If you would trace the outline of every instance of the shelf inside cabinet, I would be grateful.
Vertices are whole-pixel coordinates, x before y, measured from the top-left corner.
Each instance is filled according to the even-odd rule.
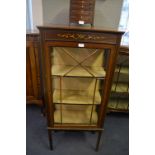
[[[124,100],[119,99],[119,100],[114,99],[110,99],[108,104],[108,108],[115,109],[123,109],[121,110],[126,109],[128,109],[129,102],[128,99],[122,99]]]
[[[122,66],[120,67],[119,65],[117,68],[116,66],[115,72],[118,72],[124,74],[129,74],[129,67],[127,66]]]
[[[54,122],[57,123],[67,123],[82,124],[90,124],[90,115],[91,111],[74,110],[63,110],[62,113],[62,121],[61,118],[61,110],[55,110],[54,115]],[[95,112],[94,110],[92,114],[91,124],[96,124],[98,119],[97,114],[96,110]]]
[[[92,67],[88,66],[75,66],[77,67],[73,66],[67,66],[57,65],[53,65],[51,71],[53,76],[64,76],[68,77],[66,76],[71,77],[69,76],[74,77],[89,77],[104,78],[106,74],[106,73],[103,67],[93,66]]]
[[[55,89],[53,93],[53,102],[55,103],[59,103],[74,104],[93,104],[93,93],[88,91],[82,90],[62,90],[61,93],[62,98],[60,101],[60,91],[59,89]],[[100,104],[101,102],[101,98],[100,93],[97,89],[96,91],[94,100],[94,104]]]
[[[128,98],[127,100],[119,100],[119,103],[117,107],[119,109],[128,109],[129,102]]]
[[[111,90],[112,92],[116,92],[121,93],[128,92],[128,83],[113,83],[112,86]]]
[[[75,105],[67,104],[62,104],[62,105],[58,103],[55,103],[55,110],[62,110],[60,109],[65,110],[70,110],[77,111],[75,110],[82,111],[88,111],[92,110],[92,106],[93,106],[93,110],[96,110],[96,105],[83,105],[73,104]]]

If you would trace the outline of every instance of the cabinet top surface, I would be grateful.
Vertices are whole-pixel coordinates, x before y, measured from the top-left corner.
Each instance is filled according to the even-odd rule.
[[[100,27],[92,27],[88,26],[90,27],[83,25],[79,26],[63,25],[53,25],[49,24],[47,25],[37,26],[38,29],[41,30],[53,29],[62,30],[62,29],[69,30],[83,31],[87,31],[92,32],[90,31],[94,32],[93,31],[97,32],[101,32],[104,33],[102,32],[111,33],[117,33],[122,34],[125,32],[117,29],[110,28]]]

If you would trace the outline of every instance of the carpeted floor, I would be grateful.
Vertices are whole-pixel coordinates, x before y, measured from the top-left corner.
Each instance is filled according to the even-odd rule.
[[[90,132],[53,132],[53,142],[54,150],[52,151],[49,149],[48,136],[46,128],[46,121],[45,117],[42,116],[39,107],[31,105],[28,105],[27,108],[27,117],[26,115],[27,120],[26,121],[27,129],[26,133],[27,155],[97,155],[95,154],[102,155],[128,155],[129,153],[129,115],[127,114],[111,113],[107,115],[105,123],[104,131],[102,135],[99,152],[95,152],[94,148],[96,144],[97,135]]]

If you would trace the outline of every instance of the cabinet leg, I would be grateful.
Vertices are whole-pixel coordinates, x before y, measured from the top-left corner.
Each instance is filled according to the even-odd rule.
[[[99,146],[102,133],[102,131],[98,131],[98,134],[96,146],[96,151],[100,150],[99,149]]]
[[[43,106],[41,106],[41,113],[45,118],[45,110]]]
[[[52,131],[50,130],[48,130],[48,134],[49,140],[50,149],[53,150],[53,146],[52,137]]]
[[[46,108],[44,103],[44,101],[42,106],[41,104],[41,112],[44,117],[46,116]]]

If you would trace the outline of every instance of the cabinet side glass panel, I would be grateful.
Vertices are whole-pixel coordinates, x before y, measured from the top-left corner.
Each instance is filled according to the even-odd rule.
[[[118,58],[117,59],[117,64],[115,70],[114,79],[113,77],[113,82],[111,90],[111,96],[108,105],[109,110],[112,111],[124,111],[124,112],[128,111],[129,107],[129,57],[130,56],[126,55],[119,54]]]

